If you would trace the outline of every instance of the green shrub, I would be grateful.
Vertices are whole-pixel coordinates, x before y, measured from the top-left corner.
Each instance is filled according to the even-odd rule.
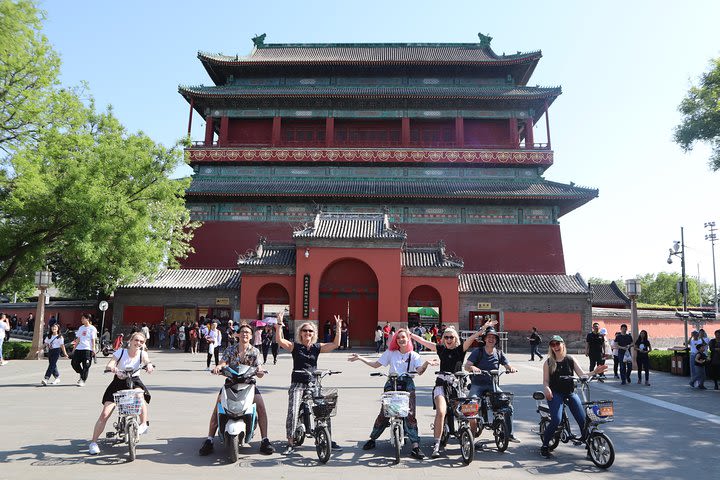
[[[27,356],[31,346],[31,342],[16,342],[4,342],[2,350],[3,359],[7,360],[16,359],[23,359]]]
[[[676,352],[669,350],[652,350],[649,354],[650,369],[660,371],[667,372],[671,372],[671,358]]]

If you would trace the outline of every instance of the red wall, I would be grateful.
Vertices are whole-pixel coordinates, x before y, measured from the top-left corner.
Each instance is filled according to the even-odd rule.
[[[464,259],[466,273],[516,273],[565,274],[564,256],[559,225],[478,225],[456,224],[447,225],[409,224],[397,224],[408,233],[408,244],[434,243],[444,239],[448,250]],[[270,243],[274,241],[291,241],[293,227],[290,223],[270,222],[213,222],[205,222],[196,232],[192,244],[197,252],[181,262],[184,268],[236,268],[238,254],[255,248],[259,235],[265,236]]]
[[[78,328],[81,324],[80,318],[83,313],[91,313],[97,320],[97,328],[99,329],[102,316],[102,312],[97,310],[97,303],[91,302],[86,305],[80,306],[54,306],[52,303],[46,306],[44,314],[44,322],[46,326],[53,315],[59,316],[60,322],[63,328]],[[31,312],[35,317],[37,308],[35,303],[30,304],[26,303],[18,304],[9,303],[0,305],[0,310],[8,316],[8,320],[15,314],[22,323],[24,329],[27,324],[27,318]],[[105,322],[106,326],[110,326],[113,313],[111,304],[110,308],[105,312]]]
[[[230,119],[228,130],[228,144],[270,145],[272,134],[272,119]]]
[[[466,147],[477,146],[495,146],[508,148],[512,148],[512,139],[509,120],[488,120],[464,119],[464,141]]]
[[[407,317],[408,301],[410,295],[415,288],[430,285],[438,292],[441,298],[440,309],[440,319],[444,324],[458,326],[459,307],[458,286],[458,281],[457,277],[411,277],[407,276],[402,278],[401,298],[402,302],[400,306],[400,319],[404,321]]]
[[[251,321],[257,318],[257,299],[258,293],[265,285],[272,284],[278,284],[284,288],[288,292],[289,300],[290,316],[294,319],[298,318],[295,308],[295,276],[265,275],[247,275],[243,274],[240,292],[240,314],[241,320]]]

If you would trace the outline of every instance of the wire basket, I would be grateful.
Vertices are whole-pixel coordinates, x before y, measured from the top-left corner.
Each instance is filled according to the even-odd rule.
[[[322,396],[313,398],[313,414],[318,418],[325,418],[335,416],[337,411],[337,404],[338,396],[337,389],[323,389]]]
[[[122,390],[113,394],[114,401],[117,406],[120,415],[139,415],[140,413],[143,401],[142,396],[144,391],[136,390]]]
[[[381,398],[383,413],[385,417],[406,417],[409,415],[410,407],[410,393],[402,391],[390,391],[383,393]]]
[[[511,407],[512,403],[514,394],[509,392],[488,392],[488,396],[490,401],[491,407],[494,410]]]
[[[614,405],[612,400],[602,400],[598,401],[583,402],[583,406],[585,407],[586,413],[591,422],[596,423],[603,423],[612,422],[614,419]]]

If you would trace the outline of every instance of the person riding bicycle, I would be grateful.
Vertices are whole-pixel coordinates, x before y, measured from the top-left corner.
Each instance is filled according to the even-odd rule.
[[[351,355],[348,360],[352,362],[359,360],[373,368],[389,365],[389,372],[400,375],[411,372],[422,375],[429,365],[438,365],[438,360],[434,359],[424,362],[418,353],[413,351],[412,343],[410,339],[411,335],[408,329],[403,327],[398,330],[388,343],[388,349],[375,361],[370,361],[356,354]],[[408,376],[397,379],[398,389],[409,392],[409,414],[404,420],[406,433],[412,445],[411,456],[421,461],[425,456],[420,449],[416,413],[415,386],[412,377]],[[364,444],[363,449],[368,450],[375,448],[376,440],[389,425],[389,420],[381,409],[375,421],[368,441]],[[385,392],[394,389],[393,381],[389,378],[384,387]]]
[[[440,361],[440,368],[442,372],[454,373],[462,370],[466,352],[470,349],[476,339],[493,325],[486,323],[476,332],[461,343],[457,330],[452,325],[446,328],[442,337],[442,343],[437,344],[427,341],[421,336],[417,334],[411,334],[411,339],[432,351],[436,351]],[[438,375],[433,392],[433,406],[436,411],[433,427],[435,443],[431,457],[436,458],[440,457],[441,439],[447,410],[448,382],[454,382],[454,377],[446,378]]]
[[[555,335],[550,339],[547,359],[543,365],[543,386],[551,418],[544,432],[540,454],[546,457],[550,455],[549,444],[562,419],[563,405],[566,401],[573,416],[581,429],[581,440],[585,438],[585,422],[586,416],[580,398],[574,391],[574,382],[570,377],[575,374],[580,377],[587,375],[579,365],[567,352],[565,342],[561,336]],[[600,374],[607,370],[607,365],[597,365],[589,374]]]
[[[498,370],[502,364],[507,373],[514,373],[518,371],[509,364],[508,360],[504,353],[495,347],[499,341],[499,336],[494,328],[489,328],[484,332],[483,339],[484,345],[478,348],[473,351],[465,364],[465,369],[470,372],[474,372]],[[487,392],[493,390],[493,378],[489,375],[473,375],[471,381],[471,385],[469,395],[481,398]],[[513,434],[513,424],[512,420],[513,412],[513,408],[511,404],[505,417],[509,442],[518,443],[519,441]],[[470,422],[473,429],[477,432],[477,420],[472,419]]]
[[[116,350],[105,369],[114,373],[113,379],[104,392],[102,399],[103,408],[95,425],[92,438],[88,450],[91,455],[97,455],[100,451],[97,441],[104,430],[105,426],[115,407],[113,394],[119,391],[128,389],[127,377],[125,372],[128,367],[136,370],[145,365],[148,373],[152,373],[154,368],[145,349],[146,337],[140,332],[135,332],[129,339],[127,348]],[[140,415],[140,423],[137,434],[144,434],[149,427],[148,414],[148,407],[151,397],[149,392],[139,376],[139,371],[133,374],[134,389],[144,392],[144,400]]]
[[[290,455],[295,454],[294,439],[294,433],[297,425],[299,408],[304,391],[313,380],[310,372],[317,369],[317,362],[319,354],[330,352],[338,348],[340,344],[342,317],[334,315],[335,323],[335,336],[332,343],[317,343],[317,330],[314,324],[310,322],[304,322],[299,329],[300,342],[292,342],[283,337],[283,324],[284,312],[279,312],[275,326],[275,338],[280,347],[291,353],[293,360],[293,370],[290,387],[288,391],[288,411],[286,421],[287,447],[283,454]],[[330,447],[334,450],[341,450],[340,446],[333,440]],[[330,419],[328,419],[328,427],[330,430]]]
[[[260,368],[261,364],[259,360],[260,353],[251,343],[253,328],[244,323],[234,335],[238,341],[224,350],[221,360],[211,371],[216,376],[226,365],[236,371],[240,365],[246,365],[257,369],[256,377],[262,378],[265,372]],[[267,435],[268,424],[266,407],[262,396],[256,385],[255,390],[254,401],[257,410],[258,424],[262,439],[260,446],[260,453],[270,455],[275,451]],[[204,457],[214,451],[213,439],[218,428],[217,410],[222,390],[218,394],[209,423],[208,436],[199,450],[199,454]]]

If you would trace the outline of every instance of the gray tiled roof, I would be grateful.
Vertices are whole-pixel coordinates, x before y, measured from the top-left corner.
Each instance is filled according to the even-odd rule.
[[[615,282],[608,284],[592,284],[592,304],[600,306],[614,306],[625,307],[630,304],[630,300],[618,287]]]
[[[588,295],[587,287],[579,275],[541,274],[501,274],[468,273],[459,275],[459,293],[508,294],[542,294],[546,295],[569,294]]]
[[[489,63],[494,64],[526,62],[536,60],[542,56],[540,51],[501,56],[496,54],[492,50],[473,43],[441,44],[404,43],[392,44],[347,44],[337,43],[335,44],[267,44],[253,50],[249,56],[232,56],[199,52],[197,57],[202,61],[231,64],[256,63],[377,63]]]
[[[395,239],[402,240],[406,239],[406,234],[390,225],[387,214],[377,213],[318,213],[313,223],[293,232],[293,238],[353,239]]]
[[[302,85],[294,86],[284,86],[179,86],[179,92],[187,97],[191,96],[203,98],[294,97],[348,98],[367,97],[392,98],[467,98],[489,100],[518,99],[533,99],[555,97],[562,93],[561,87],[540,87],[506,86],[495,87],[481,86],[364,86],[306,86]]]
[[[449,254],[445,250],[443,246],[420,247],[407,246],[403,251],[402,256],[402,267],[433,267],[456,268],[462,268],[464,264],[463,260]]]
[[[261,242],[257,248],[240,257],[238,261],[238,266],[295,266],[296,258],[296,250],[294,245],[265,244]]]
[[[144,277],[130,284],[121,285],[120,288],[143,288],[166,289],[235,289],[239,288],[241,275],[239,270],[209,270],[193,269],[167,269],[159,272],[158,274],[151,278]]]

